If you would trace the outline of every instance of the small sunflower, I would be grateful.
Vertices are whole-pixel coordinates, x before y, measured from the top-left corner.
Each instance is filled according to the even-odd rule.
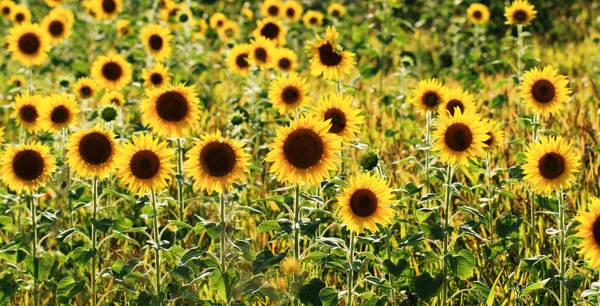
[[[91,73],[94,79],[99,83],[102,88],[117,90],[121,89],[127,85],[130,82],[132,74],[132,66],[120,55],[114,53],[110,53],[107,55],[103,55],[96,58],[92,65]]]
[[[296,109],[300,108],[309,103],[308,91],[309,89],[306,83],[306,79],[301,77],[297,73],[293,72],[286,77],[281,75],[278,79],[271,82],[268,97],[275,108],[277,108],[280,114],[284,114],[288,113],[290,114],[294,113]]]
[[[419,81],[418,88],[412,89],[411,93],[411,97],[409,101],[414,105],[424,111],[435,111],[439,105],[445,105],[447,100],[445,87],[443,85],[438,79],[432,78],[434,79],[427,79]]]
[[[445,92],[445,96],[443,100],[440,108],[440,112],[444,114],[449,112],[452,116],[457,108],[463,113],[467,110],[473,109],[475,103],[474,98],[468,91],[464,91],[461,87],[455,87],[453,88],[446,88]]]
[[[124,37],[130,34],[132,31],[130,26],[131,22],[129,20],[123,19],[121,19],[117,21],[116,26],[116,32],[118,36],[123,37]]]
[[[171,85],[160,88],[150,89],[146,90],[147,98],[142,101],[141,106],[142,113],[141,118],[143,123],[151,128],[155,134],[168,137],[183,137],[185,131],[193,127],[197,123],[199,116],[198,98],[194,86],[185,86],[183,83],[178,85]]]
[[[227,19],[227,18],[223,13],[217,12],[210,17],[209,22],[211,28],[217,30],[222,27]]]
[[[163,26],[154,24],[155,25],[148,25],[143,28],[140,33],[140,38],[144,45],[146,50],[150,53],[155,60],[160,62],[167,58],[171,55],[172,49],[171,45],[172,37],[171,33],[169,29]]]
[[[130,192],[135,193],[141,196],[146,192],[153,190],[157,191],[168,186],[167,182],[175,173],[172,161],[175,156],[174,151],[168,147],[168,143],[154,138],[149,134],[143,134],[139,136],[134,135],[131,141],[125,142],[118,151],[115,157],[115,162],[117,170],[117,176],[119,177],[121,186],[126,187]]]
[[[487,134],[489,137],[489,139],[483,142],[488,146],[485,150],[492,150],[503,145],[504,141],[504,132],[496,121],[492,119],[487,119],[486,123],[488,131]]]
[[[306,11],[306,12],[302,18],[304,24],[308,26],[321,26],[323,23],[324,15],[320,12],[312,10],[311,10]]]
[[[55,7],[60,5],[64,3],[65,0],[44,0],[45,3],[50,7]]]
[[[591,196],[591,202],[588,206],[588,211],[580,211],[578,216],[574,219],[580,223],[577,227],[575,236],[583,238],[579,245],[580,249],[579,253],[583,255],[584,259],[589,260],[589,266],[595,269],[600,268],[600,199]]]
[[[221,136],[220,130],[216,132],[211,134],[204,134],[201,139],[195,143],[193,148],[186,153],[185,170],[187,176],[193,179],[194,188],[202,190],[206,190],[210,194],[214,190],[219,193],[228,192],[233,181],[244,179],[244,173],[249,171],[248,168],[251,156],[242,149],[243,145],[240,141]]]
[[[342,161],[336,154],[342,151],[341,140],[337,135],[328,132],[330,124],[318,118],[308,115],[299,118],[291,122],[289,126],[285,127],[281,126],[277,128],[277,135],[270,146],[272,150],[265,156],[265,161],[273,163],[269,171],[275,174],[280,182],[289,181],[298,184],[304,183],[309,184],[316,184],[320,183],[322,179],[330,177],[329,170],[336,170],[336,163]]]
[[[115,165],[114,158],[117,151],[117,146],[112,131],[97,127],[79,131],[69,136],[69,142],[67,146],[67,152],[66,157],[70,165],[77,174],[83,178],[90,178],[97,177],[101,179],[105,178],[113,169]]]
[[[467,11],[467,15],[470,21],[475,24],[484,24],[488,22],[490,17],[490,13],[488,8],[486,5],[479,3],[473,3],[468,7]]]
[[[272,41],[277,45],[284,45],[286,42],[285,34],[286,36],[286,31],[282,24],[280,20],[270,17],[265,18],[265,19],[257,21],[257,28],[253,32],[254,37],[264,37]]]
[[[251,20],[254,16],[254,14],[252,10],[247,7],[243,7],[245,8],[242,8],[241,13],[246,19]]]
[[[439,151],[440,159],[445,163],[463,165],[468,165],[468,159],[482,158],[486,155],[484,150],[487,146],[484,142],[489,139],[488,131],[479,114],[467,110],[465,113],[455,110],[454,115],[446,114],[441,116],[439,125],[432,135],[437,138],[433,147],[433,151]]]
[[[120,106],[125,104],[126,101],[123,95],[120,91],[110,91],[105,93],[101,99],[101,104],[111,104],[116,106]]]
[[[525,175],[523,179],[532,185],[535,192],[548,194],[560,188],[567,188],[571,186],[571,181],[575,180],[574,173],[579,172],[580,161],[580,157],[574,150],[570,143],[564,140],[559,136],[555,137],[545,136],[538,141],[530,145],[525,154],[525,164],[521,167]]]
[[[385,181],[374,175],[367,173],[361,173],[351,176],[348,187],[343,189],[341,195],[337,197],[338,204],[340,208],[337,215],[347,224],[349,230],[362,233],[365,227],[374,233],[378,230],[377,224],[384,226],[390,224],[394,215],[394,209],[390,206],[395,203],[394,195],[391,192],[392,190]]]
[[[26,85],[26,81],[24,76],[20,75],[12,75],[9,80],[8,83],[10,86],[17,88],[23,87]]]
[[[352,107],[352,97],[348,95],[329,94],[320,98],[318,102],[318,106],[314,109],[314,113],[325,121],[330,122],[331,126],[329,132],[340,136],[345,143],[351,142],[352,140],[356,139],[356,133],[360,132],[360,127],[364,120],[364,115],[362,117],[360,108]]]
[[[50,40],[47,33],[37,24],[24,23],[14,27],[9,30],[9,34],[7,38],[8,47],[8,51],[12,53],[11,58],[18,61],[25,66],[40,65],[46,61],[48,57],[47,53],[50,51]]]
[[[150,88],[159,88],[166,85],[170,83],[171,78],[171,74],[169,72],[167,67],[160,63],[157,63],[153,65],[152,69],[143,68],[142,73],[142,77],[144,81],[143,86]]]
[[[261,11],[263,16],[266,16],[275,18],[279,17],[282,13],[282,4],[281,0],[265,0],[262,5]]]
[[[300,20],[302,16],[303,11],[303,7],[302,6],[298,1],[292,0],[287,0],[282,6],[282,16],[288,20],[294,22],[296,22]]]
[[[542,69],[536,67],[531,70],[526,72],[523,76],[523,80],[519,86],[519,94],[528,108],[532,109],[534,113],[544,115],[554,114],[564,109],[564,104],[569,100],[569,96],[572,92],[567,86],[569,82],[566,77],[562,75],[558,75],[558,70],[554,69],[549,65]]]
[[[287,48],[279,48],[275,50],[274,59],[274,67],[281,71],[288,72],[295,70],[297,66],[297,57],[296,53],[292,50]]]
[[[240,30],[238,24],[232,21],[228,20],[224,23],[224,24],[217,32],[221,40],[227,42],[229,41],[238,39],[239,37]]]
[[[229,50],[229,53],[227,59],[227,66],[230,71],[242,76],[245,76],[249,74],[251,65],[249,59],[250,55],[253,50],[252,46],[248,44],[237,44]]]
[[[260,69],[267,69],[271,67],[273,63],[274,56],[275,50],[275,45],[272,41],[265,38],[266,37],[259,36],[255,40],[251,40],[251,47],[250,60]]]
[[[31,14],[30,10],[26,7],[22,5],[14,5],[11,11],[12,12],[11,19],[17,24],[31,23]]]
[[[202,18],[197,20],[197,21],[192,28],[193,34],[192,38],[195,40],[205,40],[206,38],[206,32],[209,28],[208,24],[205,19]]]
[[[73,93],[83,99],[87,99],[92,98],[96,95],[97,91],[97,83],[93,80],[87,77],[82,77],[77,80],[77,81],[73,86]]]
[[[310,64],[311,74],[314,76],[318,76],[322,74],[325,79],[340,79],[343,74],[349,74],[352,68],[356,65],[355,54],[351,52],[341,50],[341,48],[335,41],[339,35],[339,34],[334,27],[330,26],[326,30],[325,38],[321,38],[318,34],[316,40],[306,47],[307,53],[310,58]]]
[[[117,107],[113,104],[103,104],[99,110],[98,113],[99,116],[104,122],[109,123],[115,121],[119,116],[119,111]]]
[[[73,14],[70,10],[62,9],[55,9],[45,16],[41,24],[41,28],[45,30],[49,37],[52,43],[56,44],[61,42],[65,39],[70,35],[74,20]],[[70,17],[66,16],[70,14]]]
[[[81,111],[79,106],[73,96],[70,96],[63,93],[54,93],[44,99],[43,105],[40,111],[40,115],[43,129],[50,132],[59,132],[64,128],[68,128],[76,124],[78,120],[78,115]]]
[[[14,146],[7,146],[0,158],[0,174],[8,188],[16,192],[36,192],[38,187],[44,186],[47,181],[51,178],[51,175],[57,168],[54,156],[51,155],[49,147],[38,142],[31,144]]]
[[[12,1],[0,1],[0,15],[3,17],[8,19],[11,18],[12,14],[12,10],[15,5],[16,4]]]
[[[507,19],[505,24],[511,24],[528,25],[536,16],[537,12],[534,6],[530,4],[527,0],[515,0],[510,6],[506,6],[504,15]]]
[[[89,11],[93,13],[93,17],[97,19],[106,19],[108,20],[113,19],[121,12],[123,8],[123,4],[122,0],[89,0],[87,3],[87,7]]]
[[[346,13],[346,9],[342,4],[338,3],[334,3],[330,4],[327,10],[330,15],[337,18],[344,16]]]
[[[17,125],[20,125],[31,134],[37,133],[41,128],[41,122],[40,109],[43,101],[43,97],[39,95],[30,95],[28,91],[24,93],[16,96],[14,102],[12,106],[13,110],[12,117],[16,119]]]

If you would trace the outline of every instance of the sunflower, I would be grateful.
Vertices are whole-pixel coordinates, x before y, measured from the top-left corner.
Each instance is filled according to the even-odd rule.
[[[282,6],[282,14],[287,20],[295,22],[299,21],[301,17],[303,12],[303,8],[301,4],[299,2],[292,0],[287,0]]]
[[[192,38],[195,40],[205,40],[206,38],[206,30],[207,32],[209,26],[205,19],[202,18],[197,20],[192,28],[193,34]]]
[[[107,123],[111,122],[115,120],[119,117],[119,111],[116,106],[117,105],[111,104],[103,104],[99,110],[98,113],[99,117],[105,122]]]
[[[340,79],[342,74],[349,74],[352,68],[356,65],[355,54],[351,52],[341,50],[341,48],[335,41],[339,34],[334,27],[331,26],[326,29],[326,35],[322,38],[318,35],[316,36],[316,40],[306,47],[307,53],[310,58],[310,64],[311,74],[314,76],[318,76],[322,74],[325,79]]]
[[[506,6],[504,15],[507,19],[505,24],[511,24],[528,25],[535,17],[537,13],[534,6],[530,4],[527,0],[515,0],[510,6]]]
[[[294,113],[296,109],[303,107],[303,105],[308,104],[310,100],[308,96],[308,86],[306,83],[306,79],[299,76],[296,72],[292,72],[286,77],[281,75],[278,79],[271,82],[268,97],[275,108],[277,108],[280,114]]]
[[[83,178],[91,178],[96,176],[101,179],[107,176],[115,166],[114,157],[117,151],[117,146],[112,131],[97,127],[79,131],[69,136],[69,142],[67,146],[67,152],[66,157],[70,165],[79,176]]]
[[[312,10],[308,10],[304,15],[302,18],[304,24],[308,26],[321,26],[323,23],[324,15],[320,12]]]
[[[575,178],[574,173],[579,171],[580,161],[579,155],[575,152],[570,143],[564,140],[560,136],[554,137],[544,136],[538,141],[530,145],[525,154],[525,163],[522,167],[524,175],[524,180],[530,183],[535,191],[539,193],[550,193],[561,188],[566,188],[570,187],[571,183]]]
[[[15,97],[15,100],[12,106],[13,110],[12,117],[16,119],[17,125],[20,125],[31,134],[37,133],[41,129],[40,122],[40,109],[43,99],[43,97],[39,95],[30,95],[28,91]]]
[[[589,206],[589,212],[585,211],[580,211],[580,215],[575,217],[575,220],[580,223],[576,230],[575,236],[583,238],[579,245],[580,249],[579,253],[587,260],[590,260],[589,265],[590,267],[595,269],[600,267],[600,199],[591,196],[591,202]]]
[[[356,133],[360,132],[360,127],[364,120],[360,108],[352,107],[352,97],[348,95],[330,94],[319,98],[318,105],[313,112],[323,120],[331,123],[329,131],[341,137],[343,142],[349,143],[356,138]]]
[[[31,23],[31,14],[30,10],[26,7],[22,5],[14,5],[11,11],[12,12],[11,19],[17,24]]]
[[[468,110],[464,113],[455,110],[454,115],[447,113],[440,118],[440,122],[437,128],[432,134],[436,139],[433,149],[435,151],[439,151],[440,158],[444,163],[463,165],[468,165],[469,158],[473,159],[478,158],[482,158],[486,155],[484,150],[487,146],[484,142],[489,139],[488,130],[480,115],[473,112]]]
[[[8,84],[13,87],[19,87],[17,88],[24,87],[26,84],[25,76],[24,78],[22,75],[12,75],[9,79]]]
[[[80,98],[85,99],[93,98],[97,92],[97,83],[93,80],[87,77],[82,77],[77,80],[77,81],[73,86],[73,93],[80,97]]]
[[[277,45],[284,45],[286,42],[285,34],[286,36],[286,31],[283,27],[282,22],[272,17],[268,17],[264,19],[257,21],[257,28],[253,32],[254,37],[264,37],[272,41]]]
[[[46,61],[47,57],[47,52],[50,51],[50,40],[47,33],[37,24],[24,23],[14,27],[9,30],[9,34],[7,38],[8,47],[8,51],[12,53],[12,59],[19,61],[22,65],[26,66],[39,65]]]
[[[156,61],[162,61],[170,56],[172,51],[171,42],[172,40],[172,36],[169,29],[163,26],[154,24],[155,25],[148,25],[141,29],[140,38],[144,45],[147,52],[149,52]]]
[[[569,96],[572,92],[567,86],[569,82],[566,77],[562,75],[558,75],[558,70],[554,69],[549,65],[542,69],[536,67],[529,71],[525,72],[523,79],[519,86],[519,94],[528,108],[532,109],[534,113],[544,115],[557,113],[564,109],[564,104],[569,100]]]
[[[260,36],[255,39],[256,40],[251,40],[251,47],[250,60],[260,69],[267,69],[271,67],[273,63],[274,56],[275,50],[275,44],[270,40],[264,37]]]
[[[45,3],[50,7],[55,7],[60,5],[64,3],[65,0],[44,0]]]
[[[250,54],[253,50],[252,46],[248,44],[239,44],[232,47],[229,51],[227,62],[228,69],[233,72],[239,75],[246,76],[250,71],[251,66],[249,60]]]
[[[43,100],[43,105],[40,110],[40,115],[43,129],[52,132],[58,132],[62,129],[76,124],[78,120],[78,114],[80,113],[80,109],[76,101],[73,96],[70,96],[63,93],[54,93]]]
[[[243,7],[245,8],[242,8],[241,13],[246,19],[251,20],[254,16],[254,14],[252,10],[247,7]]]
[[[449,112],[452,116],[457,108],[463,113],[467,110],[473,108],[475,103],[474,98],[468,91],[464,91],[461,87],[455,87],[453,88],[446,88],[445,92],[445,96],[440,107],[439,111],[443,114]]]
[[[210,194],[214,190],[219,193],[229,191],[232,181],[244,179],[244,172],[248,172],[249,161],[251,156],[242,149],[243,145],[240,141],[221,136],[220,130],[211,134],[204,134],[201,139],[195,143],[193,148],[186,153],[185,170],[187,176],[193,179],[195,189],[206,190]]]
[[[328,132],[331,125],[317,117],[309,116],[303,116],[291,122],[289,126],[285,127],[281,126],[277,128],[277,135],[270,147],[273,149],[265,156],[265,161],[273,163],[269,171],[276,174],[280,182],[289,181],[298,184],[304,183],[309,184],[316,184],[320,183],[322,179],[330,177],[329,171],[336,169],[336,162],[342,161],[336,154],[342,151],[341,140],[337,135]]]
[[[199,118],[198,98],[194,86],[186,86],[183,84],[165,86],[161,88],[150,89],[146,90],[147,98],[142,101],[141,106],[141,116],[142,122],[150,127],[156,135],[169,137],[183,137],[186,130],[193,127],[197,122]]]
[[[0,174],[8,188],[16,192],[35,192],[38,187],[44,186],[46,182],[57,168],[54,156],[51,155],[49,147],[38,142],[31,144],[24,144],[16,146],[7,146],[0,158]]]
[[[110,91],[105,93],[101,99],[101,104],[111,104],[116,106],[120,106],[124,104],[126,102],[124,97],[122,93],[118,91]]]
[[[97,19],[113,19],[121,12],[123,8],[123,4],[122,0],[91,0],[87,2],[87,7],[89,11],[93,13],[93,17]]]
[[[342,4],[338,3],[334,3],[330,4],[327,10],[330,15],[337,18],[344,16],[346,13],[346,9]]]
[[[109,53],[107,56],[103,55],[96,58],[91,67],[91,73],[94,79],[104,88],[116,90],[121,89],[127,85],[130,82],[132,74],[132,66],[120,55],[113,53]]]
[[[488,8],[486,5],[479,3],[473,3],[468,7],[467,12],[467,14],[470,21],[475,24],[484,24],[488,22],[489,21],[490,13]]]
[[[47,33],[52,43],[56,44],[61,42],[70,35],[72,28],[74,20],[73,13],[69,10],[57,8],[52,11],[47,15],[46,15],[42,21],[41,26]]]
[[[295,70],[297,66],[297,57],[296,53],[292,50],[287,48],[277,48],[274,54],[274,65],[277,69],[281,71],[288,72]]]
[[[266,16],[276,18],[280,16],[282,11],[282,5],[281,0],[265,0],[262,5],[261,11],[263,16]]]
[[[221,40],[226,42],[232,40],[236,40],[239,36],[239,31],[240,33],[239,26],[235,22],[228,20],[224,23],[224,24],[217,32]]]
[[[504,132],[496,121],[492,119],[487,119],[486,123],[488,131],[487,134],[489,137],[489,139],[483,142],[488,146],[485,150],[492,150],[504,144]]]
[[[12,1],[0,1],[0,13],[2,17],[6,18],[10,18],[12,14],[12,10],[15,5],[16,4]]]
[[[132,192],[141,196],[146,192],[153,190],[158,190],[168,186],[167,182],[175,172],[172,161],[175,155],[173,150],[168,148],[168,143],[154,138],[149,134],[142,134],[139,136],[133,135],[132,140],[124,143],[118,151],[115,157],[115,162],[117,170],[117,175],[120,180],[120,184]]]
[[[130,34],[131,33],[131,29],[130,26],[131,22],[130,21],[125,19],[120,19],[122,20],[118,20],[116,24],[116,32],[118,36],[123,37],[124,37]]]
[[[447,92],[445,88],[441,82],[437,79],[433,78],[434,79],[427,79],[419,81],[418,88],[412,89],[411,93],[411,97],[409,100],[412,104],[424,111],[435,111],[438,105],[446,105],[447,98],[446,96]]]
[[[144,68],[142,71],[142,77],[144,81],[143,85],[150,88],[159,88],[166,85],[170,83],[171,75],[168,71],[167,67],[160,63],[155,63],[151,69]]]
[[[227,19],[227,18],[223,13],[217,12],[210,17],[209,22],[211,28],[217,30],[222,27]]]

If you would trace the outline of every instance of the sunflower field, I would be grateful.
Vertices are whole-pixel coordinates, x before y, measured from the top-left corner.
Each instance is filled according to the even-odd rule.
[[[294,305],[319,306],[506,305],[600,305],[600,52],[600,2],[589,0],[363,0],[0,0],[0,191],[0,305]]]

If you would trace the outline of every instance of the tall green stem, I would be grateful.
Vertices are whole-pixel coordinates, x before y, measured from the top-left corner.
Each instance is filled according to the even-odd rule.
[[[347,304],[348,306],[352,306],[353,304],[353,300],[354,296],[353,289],[354,284],[353,283],[354,276],[353,269],[352,265],[354,261],[355,238],[355,232],[351,229],[350,234],[349,250],[348,259],[349,269],[347,277],[347,287],[348,285],[347,294]]]
[[[562,279],[560,283],[560,290],[559,294],[560,298],[560,306],[567,306],[567,300],[565,284],[564,282],[566,274],[566,267],[565,252],[566,254],[565,246],[565,242],[566,232],[564,221],[564,208],[563,193],[561,189],[556,191],[557,196],[559,212],[559,240],[560,264],[559,262],[560,275]]]
[[[301,262],[300,261],[300,241],[299,237],[300,231],[299,225],[301,208],[300,210],[300,185],[295,183],[294,188],[294,205],[293,210],[294,214],[293,219],[294,230],[293,228],[294,240],[293,242],[294,244],[293,248],[294,252],[294,258],[297,263]],[[300,279],[298,273],[294,273],[293,278],[293,283],[299,283]],[[298,299],[294,299],[294,305],[299,305]]]
[[[37,215],[35,199],[33,192],[30,196],[30,207],[32,222],[33,237],[32,248],[32,252],[34,267],[38,265],[36,263],[38,259],[37,254],[37,246],[38,242],[37,231]],[[33,296],[34,305],[37,306],[39,305],[38,292],[38,286],[37,273],[39,273],[39,269],[34,269],[35,272],[33,276],[34,279]]]
[[[62,131],[63,135],[63,141],[62,145],[63,153],[63,160],[65,168],[66,182],[66,194],[69,210],[69,224],[70,228],[74,228],[73,215],[73,206],[72,201],[70,195],[71,181],[71,177],[70,166],[66,158],[66,152],[68,137],[68,129],[63,127]]]
[[[183,175],[183,148],[181,139],[177,139],[177,200],[179,207],[179,221],[184,222],[184,212],[183,191],[182,179]]]
[[[160,244],[159,229],[159,225],[158,218],[159,218],[156,194],[153,188],[151,192],[153,212],[154,217],[153,218],[154,223],[153,230],[153,237],[155,244],[155,263],[156,285],[156,292],[157,296],[161,293],[161,283],[160,260]]]
[[[443,285],[441,305],[443,306],[447,305],[448,289],[449,286],[447,278],[447,269],[445,259],[448,253],[449,243],[449,233],[447,233],[446,229],[449,225],[450,216],[451,196],[451,191],[450,187],[452,180],[453,170],[452,166],[449,164],[447,164],[446,179],[444,209],[444,221],[442,230],[444,234],[443,239],[443,252],[442,261],[443,281]]]
[[[426,149],[425,154],[426,152],[425,163],[425,171],[426,181],[425,186],[426,194],[430,193],[430,184],[429,175],[428,171],[430,166],[429,163],[430,163],[431,147],[431,123],[432,119],[431,116],[431,111],[427,110],[429,111],[426,111]]]
[[[227,227],[227,223],[225,209],[225,196],[222,192],[219,196],[220,208],[219,210],[220,214],[220,220],[222,224],[223,228],[220,233],[220,252],[221,272],[224,278],[227,273],[227,264],[226,260],[227,250],[227,239],[226,235]],[[229,299],[228,292],[230,291],[226,290],[227,294],[226,300],[222,301],[224,306],[228,304]]]
[[[97,232],[93,222],[91,225],[92,255],[91,271],[90,276],[91,284],[92,306],[97,305],[96,284],[96,264],[97,256],[96,258],[97,250],[96,251],[97,243]],[[98,178],[96,175],[93,179],[92,190],[93,201],[92,214],[93,218],[97,220],[98,193],[97,195],[98,185]]]
[[[492,176],[491,165],[491,161],[490,150],[486,151],[486,170],[487,182],[488,212],[488,229],[490,237],[492,244],[494,243],[494,239],[493,235],[494,231],[493,229],[494,221],[494,209],[493,205],[494,199],[493,201],[494,195],[494,188]]]

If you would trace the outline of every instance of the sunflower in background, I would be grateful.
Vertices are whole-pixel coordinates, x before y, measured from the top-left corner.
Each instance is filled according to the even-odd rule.
[[[51,11],[44,17],[42,21],[41,26],[48,34],[52,43],[57,44],[61,42],[65,39],[70,36],[71,32],[74,22],[74,17],[73,13],[69,10],[61,8],[56,8]]]
[[[302,16],[303,11],[303,7],[302,6],[298,1],[293,0],[289,0],[282,4],[282,16],[286,19],[292,22],[296,22],[300,20]]]
[[[170,83],[171,77],[172,76],[169,72],[167,67],[166,67],[161,63],[155,63],[151,69],[143,68],[142,73],[142,77],[144,81],[143,86],[153,88],[159,88],[166,85]]]
[[[132,31],[130,26],[131,22],[129,20],[125,19],[121,19],[117,21],[116,26],[116,32],[118,36],[123,37],[128,36]]]
[[[530,4],[527,0],[515,0],[510,6],[506,6],[504,15],[507,19],[505,23],[510,25],[514,24],[521,25],[529,25],[532,20],[536,17],[537,12],[534,6]]]
[[[51,177],[51,175],[57,168],[54,156],[51,155],[49,147],[38,142],[30,144],[24,144],[16,146],[7,146],[0,158],[0,175],[9,188],[14,191],[19,193],[24,192],[36,192],[39,187],[44,186]]]
[[[363,124],[364,118],[361,114],[360,108],[352,106],[352,97],[349,95],[329,94],[320,98],[313,112],[323,120],[330,123],[329,132],[337,135],[341,137],[343,143],[349,143],[355,139],[356,139],[356,134],[360,132],[360,126]]]
[[[308,26],[321,26],[323,23],[324,15],[320,12],[312,10],[308,10],[304,15],[302,18],[304,24]]]
[[[339,35],[334,26],[331,26],[326,29],[327,30],[323,38],[316,34],[316,40],[306,46],[306,52],[310,59],[310,63],[311,75],[316,76],[322,75],[326,79],[341,79],[343,74],[349,74],[356,64],[354,53],[347,51],[343,51],[341,47],[335,42]]]
[[[115,121],[119,116],[119,111],[117,107],[115,105],[111,104],[102,104],[98,112],[99,117],[106,123],[109,123]]]
[[[184,132],[192,128],[199,121],[199,109],[198,105],[199,101],[194,86],[186,86],[183,84],[165,86],[161,88],[148,89],[146,92],[147,98],[143,100],[140,107],[142,113],[141,118],[143,123],[151,128],[154,133],[161,136],[181,138],[185,136]]]
[[[521,167],[525,175],[523,179],[532,185],[533,190],[541,194],[549,194],[562,188],[569,188],[575,178],[574,173],[579,172],[580,162],[580,158],[569,142],[564,140],[559,136],[554,137],[548,136],[543,136],[536,142],[528,146],[525,155],[525,163]]]
[[[237,44],[230,49],[227,58],[227,65],[229,70],[234,73],[243,76],[245,76],[249,74],[251,66],[249,57],[253,49],[251,45],[247,44]]]
[[[73,96],[70,96],[64,93],[55,93],[43,99],[40,114],[43,131],[44,130],[55,133],[60,131],[64,128],[69,128],[78,123],[78,115],[81,111],[79,106]]]
[[[45,31],[37,24],[23,23],[25,24],[18,25],[10,29],[7,39],[8,47],[8,51],[11,52],[11,58],[18,61],[25,66],[36,66],[45,62],[49,56],[47,54],[50,50],[50,39]]]
[[[93,98],[96,94],[98,90],[97,89],[98,85],[95,81],[87,77],[82,77],[77,80],[77,81],[73,86],[73,93],[75,94],[82,99],[86,99]]]
[[[44,0],[45,3],[50,7],[54,7],[62,5],[65,1],[66,0]]]
[[[277,18],[282,14],[282,4],[281,0],[265,0],[262,5],[261,8],[261,12],[263,16]]]
[[[328,9],[327,10],[330,15],[337,18],[344,16],[346,13],[346,9],[342,4],[338,3],[331,3],[328,7]]]
[[[24,76],[20,75],[12,75],[9,79],[8,84],[13,87],[18,88],[23,87],[26,85],[26,81]]]
[[[31,21],[31,14],[30,10],[26,7],[22,5],[14,5],[11,11],[11,21],[12,19],[15,24],[21,24],[30,23]]]
[[[600,200],[596,197],[591,197],[591,202],[588,206],[587,211],[580,211],[578,216],[574,219],[580,223],[575,230],[576,231],[575,236],[583,238],[579,245],[580,249],[579,253],[587,260],[589,260],[589,267],[595,269],[600,268]]]
[[[224,24],[217,32],[219,36],[220,39],[225,42],[238,40],[240,31],[238,24],[234,22],[229,20],[227,20]]]
[[[256,40],[251,40],[251,44],[250,61],[261,70],[264,70],[272,67],[273,63],[274,56],[275,50],[275,44],[270,40],[264,37],[260,36],[255,39]]]
[[[194,23],[194,24],[192,28],[193,34],[192,39],[193,37],[194,41],[199,40],[205,40],[206,38],[206,32],[209,28],[208,24],[205,19],[201,18]]]
[[[457,108],[462,113],[473,108],[475,103],[474,98],[468,91],[464,91],[462,88],[457,86],[452,88],[445,88],[445,97],[441,100],[442,104],[439,110],[442,114],[449,112],[452,116]]]
[[[569,96],[572,92],[567,86],[569,82],[565,76],[559,75],[557,70],[548,65],[542,69],[536,67],[528,71],[523,75],[523,79],[519,86],[519,95],[523,100],[527,108],[531,109],[534,113],[544,115],[555,114],[565,109],[564,105],[569,100]]]
[[[92,14],[94,18],[98,19],[102,19],[109,20],[114,19],[118,14],[122,12],[123,4],[122,0],[87,0],[84,5]]]
[[[217,13],[212,14],[209,20],[210,27],[213,29],[217,30],[221,28],[224,24],[227,19],[227,18],[223,13],[217,12]]]
[[[121,106],[125,104],[125,99],[123,95],[120,91],[108,91],[102,96],[101,100],[101,104],[108,105],[106,104],[111,104],[117,106]]]
[[[468,165],[469,159],[483,158],[486,155],[484,150],[487,146],[484,142],[489,139],[488,130],[480,115],[468,110],[464,113],[457,110],[452,116],[448,113],[440,117],[440,121],[437,128],[432,134],[436,139],[432,151],[440,151],[439,155],[442,162],[453,165]]]
[[[243,9],[242,7],[241,13],[244,17],[244,18],[248,20],[252,20],[254,16],[254,15],[253,11],[249,8],[248,7],[244,7]]]
[[[254,37],[264,37],[272,41],[278,46],[285,45],[286,41],[285,34],[286,36],[286,31],[282,24],[280,20],[271,17],[267,17],[267,18],[257,21],[257,28],[253,32]]]
[[[499,123],[493,119],[487,119],[485,123],[486,123],[488,131],[487,134],[489,137],[489,139],[483,142],[488,146],[485,150],[493,150],[503,145],[505,139],[504,132],[501,128]]]
[[[472,23],[480,25],[488,22],[490,17],[490,13],[488,8],[486,5],[479,3],[473,3],[468,7],[467,12],[468,19],[472,22]]]
[[[172,38],[171,31],[167,28],[160,25],[153,24],[155,25],[147,25],[141,30],[140,34],[140,38],[147,52],[150,53],[155,60],[160,62],[167,58],[171,55],[172,49],[171,45],[172,43]]]
[[[16,4],[12,1],[0,1],[0,14],[3,18],[10,19],[11,19],[12,14],[12,10],[15,5]]]
[[[88,129],[79,131],[69,136],[69,142],[67,146],[67,152],[66,157],[69,164],[80,177],[86,179],[96,177],[103,180],[113,169],[115,164],[114,157],[118,148],[112,131],[98,127]]]
[[[275,50],[274,59],[274,67],[280,71],[284,72],[288,72],[293,71],[297,68],[298,62],[296,53],[292,50],[287,48],[279,48]]]
[[[306,79],[299,76],[296,72],[292,72],[286,77],[281,75],[278,79],[271,82],[268,97],[270,101],[280,114],[294,114],[297,110],[310,103],[310,99],[308,96],[308,86],[306,83]]]
[[[24,129],[31,134],[35,134],[41,130],[40,110],[41,104],[42,106],[43,97],[39,95],[30,95],[29,92],[25,92],[16,96],[13,104],[12,105],[13,110],[11,117],[15,119],[18,126],[23,126]]]
[[[107,55],[98,56],[94,61],[91,68],[92,77],[98,82],[101,88],[107,89],[118,90],[123,88],[131,81],[132,73],[132,66],[120,55],[114,53],[110,53]]]
[[[411,97],[409,100],[409,102],[424,111],[430,111],[434,112],[439,105],[445,105],[448,100],[446,96],[447,92],[444,86],[438,79],[433,78],[419,81],[417,88],[411,90]]]

